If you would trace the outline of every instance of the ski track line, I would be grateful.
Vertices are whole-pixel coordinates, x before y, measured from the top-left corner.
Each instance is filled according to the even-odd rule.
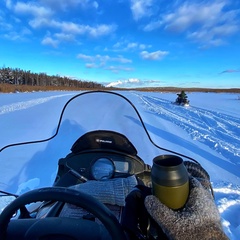
[[[23,101],[7,105],[4,105],[0,107],[0,115],[8,113],[25,109],[41,104],[52,100],[56,98],[59,98],[70,95],[75,95],[73,94],[62,94],[60,95],[56,95],[48,97],[39,98],[27,101]]]
[[[240,165],[240,120],[238,118],[221,113],[195,107],[184,107],[176,105],[167,100],[160,98],[141,95],[136,93],[137,96],[142,103],[143,106],[149,111],[155,113],[159,115],[164,119],[168,120],[187,131],[194,140],[200,141],[207,145],[228,159]]]

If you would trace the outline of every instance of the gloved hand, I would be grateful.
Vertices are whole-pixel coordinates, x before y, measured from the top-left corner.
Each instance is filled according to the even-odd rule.
[[[126,178],[115,178],[102,181],[90,180],[84,183],[79,184],[69,187],[72,189],[86,193],[94,197],[101,202],[105,204],[109,204],[113,205],[124,206],[125,204],[125,199],[128,194],[132,191],[137,184],[137,180],[135,176],[134,175]],[[81,208],[71,204],[67,203],[65,203],[63,208],[60,214],[61,217],[66,217],[79,218],[79,216],[81,212],[80,210]]]
[[[91,180],[87,181],[87,182],[72,186],[70,188],[86,193],[98,199],[100,202],[114,205],[123,206],[125,205],[125,199],[128,194],[132,191],[137,184],[137,180],[135,176],[134,175],[126,178],[115,178],[101,181]]]
[[[190,192],[188,200],[183,209],[175,211],[170,209],[159,201],[158,198],[152,195],[147,196],[144,203],[147,210],[150,215],[155,221],[162,229],[169,239],[180,240],[211,240],[227,240],[228,238],[223,232],[220,219],[220,215],[212,197],[211,193],[205,188],[202,185],[196,178],[190,177]]]

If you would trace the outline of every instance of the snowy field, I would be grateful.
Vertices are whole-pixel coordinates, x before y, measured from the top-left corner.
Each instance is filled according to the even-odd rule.
[[[156,142],[160,141],[163,146],[190,156],[200,162],[210,175],[215,194],[215,200],[222,217],[222,222],[226,233],[230,239],[239,239],[240,233],[240,119],[239,115],[240,105],[240,100],[238,100],[238,94],[222,93],[187,93],[190,103],[190,107],[183,107],[172,104],[177,97],[176,93],[158,93],[131,91],[119,92],[131,100],[139,111],[151,136]],[[71,97],[80,92],[38,92],[34,93],[0,94],[0,125],[1,129],[0,140],[0,149],[9,144],[29,140],[43,139],[51,136],[55,128],[63,106]],[[11,179],[11,175],[17,174],[18,169],[24,169],[24,161],[18,166],[7,163],[3,160],[9,150],[7,149],[0,152],[0,189],[7,191],[13,189],[10,182],[5,179]],[[26,188],[26,183],[29,190],[43,185],[38,180],[33,177],[27,181],[17,183],[15,193],[20,193],[22,188]],[[36,171],[36,166],[32,165],[32,172]],[[47,171],[46,167],[42,170],[40,167],[38,170]],[[27,131],[30,127],[32,131]],[[22,175],[27,174],[22,171]],[[91,116],[94,117],[94,111]]]

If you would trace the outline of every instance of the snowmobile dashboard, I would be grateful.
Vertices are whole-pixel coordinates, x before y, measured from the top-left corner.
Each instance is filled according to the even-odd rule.
[[[79,138],[73,145],[71,149],[71,153],[64,158],[61,158],[58,163],[58,171],[54,185],[66,187],[80,183],[89,180],[105,180],[113,178],[117,178],[128,177],[128,176],[141,174],[141,176],[147,175],[149,180],[150,172],[150,166],[144,163],[142,159],[137,155],[137,151],[130,141],[124,136],[116,132],[110,131],[97,130],[97,131],[88,132]]]
[[[132,175],[145,174],[150,175],[150,166],[146,165],[141,159],[136,156],[129,155],[114,151],[110,150],[109,151],[91,150],[76,154],[70,154],[65,157],[67,158],[61,158],[58,163],[58,169],[57,176],[55,181],[55,185],[67,187],[72,185],[77,184],[84,180],[105,180],[113,178],[127,177]]]

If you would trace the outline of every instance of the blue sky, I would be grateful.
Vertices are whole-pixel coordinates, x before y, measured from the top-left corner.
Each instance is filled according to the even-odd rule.
[[[226,88],[240,87],[240,1],[232,0],[209,0],[203,1],[191,0],[187,1],[173,0],[95,0],[45,0],[31,1],[1,0],[0,5],[0,67],[6,67],[19,68],[33,72],[44,72],[50,75],[59,75],[102,83],[106,86],[131,87],[158,86]]]

